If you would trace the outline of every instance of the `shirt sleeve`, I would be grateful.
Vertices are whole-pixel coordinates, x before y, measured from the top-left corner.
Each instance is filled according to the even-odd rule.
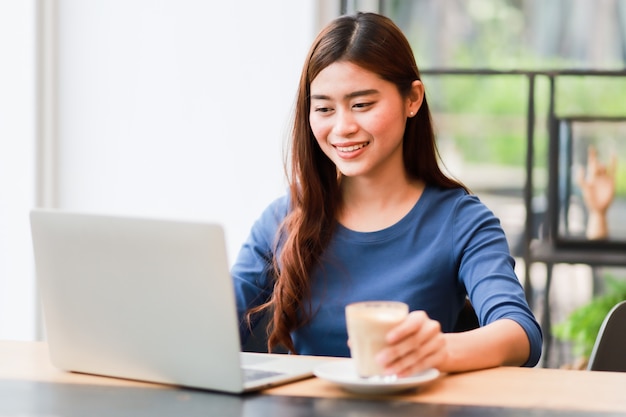
[[[516,321],[526,332],[530,345],[530,354],[525,366],[535,366],[540,358],[542,346],[542,331],[525,298],[524,290],[514,271],[515,262],[510,253],[507,241],[499,220],[477,197],[468,195],[459,200],[455,211],[454,226],[455,256],[459,263],[459,276],[477,313],[481,326],[505,318]]]
[[[246,312],[250,309],[260,305],[267,301],[271,295],[273,286],[272,274],[276,235],[280,224],[285,217],[288,203],[287,198],[283,197],[275,201],[265,209],[260,218],[256,220],[251,229],[248,237],[241,247],[231,271],[236,297],[237,311],[240,323],[240,335],[242,344],[246,342],[256,321],[248,323],[246,319]]]

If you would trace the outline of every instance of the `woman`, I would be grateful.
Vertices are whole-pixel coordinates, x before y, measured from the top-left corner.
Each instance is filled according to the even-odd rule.
[[[389,347],[380,352],[377,359],[390,375],[407,376],[434,366],[445,373],[504,365],[536,365],[541,353],[541,331],[525,300],[499,220],[461,184],[444,175],[439,166],[431,118],[416,63],[406,38],[390,20],[377,14],[363,13],[337,18],[316,37],[305,63],[298,91],[291,145],[289,194],[270,205],[254,225],[232,269],[244,341],[252,323],[262,311],[271,313],[268,348],[283,346],[293,353],[349,357],[344,309],[351,302],[376,299],[405,301],[412,311],[408,318],[388,334]],[[461,333],[451,333],[468,294],[480,320],[481,328]]]

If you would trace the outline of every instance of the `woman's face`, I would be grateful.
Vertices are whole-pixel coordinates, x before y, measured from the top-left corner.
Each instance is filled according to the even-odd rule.
[[[402,155],[402,144],[406,121],[412,111],[415,115],[421,103],[421,95],[418,102],[408,96],[403,98],[395,84],[382,79],[378,75],[349,62],[341,61],[332,64],[321,71],[311,83],[311,108],[309,118],[311,129],[321,149],[332,160],[343,175],[349,177],[366,176],[376,176],[390,169],[395,170],[403,166]],[[421,93],[421,84],[417,80],[414,85],[418,84]]]

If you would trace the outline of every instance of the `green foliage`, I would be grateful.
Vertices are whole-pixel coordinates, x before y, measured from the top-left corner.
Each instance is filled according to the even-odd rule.
[[[624,164],[619,165],[619,161],[615,176],[616,178],[616,195],[621,196],[626,195],[626,167],[623,166]]]
[[[487,135],[479,137],[460,134],[455,137],[456,145],[461,149],[465,162],[476,164],[487,161],[498,165],[509,166],[523,166],[526,155],[526,138],[514,132],[499,134],[497,138]]]
[[[606,293],[600,296],[595,297],[588,303],[578,308],[571,313],[566,320],[553,326],[552,330],[555,337],[560,340],[570,342],[574,353],[585,358],[589,358],[598,333],[604,319],[610,310],[618,303],[626,299],[626,280],[621,280],[611,277],[607,277],[606,281],[607,287]]]
[[[527,132],[528,81],[526,77],[518,75],[477,76],[441,75],[425,75],[424,80],[427,90],[427,98],[434,115],[441,114],[458,116],[458,123],[451,123],[452,117],[446,119],[450,122],[444,126],[438,126],[438,131],[444,130],[447,137],[451,138],[467,163],[486,163],[505,166],[524,166],[527,150],[526,136]],[[535,87],[535,109],[537,122],[535,128],[535,162],[538,167],[544,166],[547,159],[547,133],[544,127],[547,113],[548,83],[543,79],[537,81]]]
[[[430,107],[434,115],[445,114],[449,124],[437,127],[438,132],[445,131],[445,137],[451,139],[467,163],[472,164],[486,163],[505,166],[524,166],[527,150],[526,141],[528,93],[528,79],[520,75],[438,75],[426,74],[424,78]],[[626,100],[622,97],[626,87],[626,77],[602,77],[566,76],[558,79],[556,85],[556,114],[561,117],[575,115],[626,116]],[[548,142],[546,125],[549,103],[549,85],[547,76],[538,76],[535,83],[535,148],[534,159],[536,167],[545,168],[547,164],[547,148]],[[626,196],[626,167],[619,161],[626,150],[626,143],[616,140],[615,145],[618,161],[616,176],[616,196]],[[458,122],[452,123],[452,115],[456,115]]]
[[[626,77],[599,77],[581,76],[571,77],[563,77],[558,79],[556,85],[556,102],[557,106],[555,110],[558,115],[580,115],[591,116],[595,115],[606,116],[626,116],[626,101],[623,94],[626,90]]]
[[[501,76],[469,75],[441,75],[437,76],[431,75],[429,77],[439,77],[436,81],[429,78],[424,81],[427,87],[437,91],[430,94],[428,98],[432,103],[434,111],[442,111],[469,114],[510,115],[525,116],[527,104],[527,83],[525,77],[514,75]]]

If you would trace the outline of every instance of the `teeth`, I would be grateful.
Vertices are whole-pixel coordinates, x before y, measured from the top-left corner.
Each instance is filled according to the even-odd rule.
[[[344,147],[337,146],[337,149],[341,152],[350,152],[355,151],[364,147],[368,145],[370,143],[368,142],[361,144]]]

